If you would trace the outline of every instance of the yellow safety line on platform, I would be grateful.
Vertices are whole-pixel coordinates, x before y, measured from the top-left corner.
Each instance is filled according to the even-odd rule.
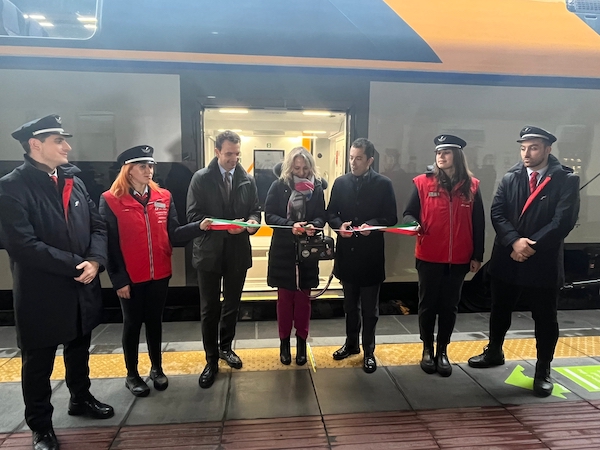
[[[296,370],[305,370],[310,368],[310,364],[300,367],[295,365],[285,366],[279,362],[279,348],[263,348],[261,349],[242,349],[236,350],[244,365],[241,371]],[[380,365],[385,366],[414,365],[419,363],[422,351],[422,343],[407,343],[405,344],[382,344],[377,346],[376,357]],[[205,365],[204,351],[178,351],[163,353],[163,368],[168,375],[180,375],[199,374]],[[591,357],[600,356],[600,336],[588,336],[584,337],[568,337],[560,338],[556,348],[555,357]],[[90,373],[92,378],[116,378],[125,377],[126,372],[122,354],[91,354],[90,359]],[[317,369],[332,368],[362,368],[362,354],[353,356],[341,361],[332,360],[332,353],[339,347],[335,346],[311,346]],[[535,339],[513,339],[505,341],[504,348],[505,355],[507,360],[536,359]],[[486,341],[462,341],[449,344],[448,353],[453,363],[466,363],[469,357],[481,353]],[[12,358],[0,358],[0,382],[20,382],[21,357]],[[52,379],[61,380],[65,377],[63,359],[57,356]],[[150,363],[146,354],[141,353],[139,364],[140,374],[148,374],[150,367]],[[232,370],[221,360],[218,369],[225,371]]]

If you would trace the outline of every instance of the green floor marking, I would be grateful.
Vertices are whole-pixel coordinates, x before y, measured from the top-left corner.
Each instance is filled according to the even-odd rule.
[[[554,368],[554,370],[566,377],[589,392],[600,392],[600,366],[596,365],[590,366],[580,366],[562,367]]]
[[[524,369],[521,365],[517,365],[509,376],[504,383],[529,390],[533,390],[533,378],[523,374]],[[554,387],[551,395],[559,398],[566,399],[566,397],[562,394],[571,392],[563,386],[555,382],[554,383]]]

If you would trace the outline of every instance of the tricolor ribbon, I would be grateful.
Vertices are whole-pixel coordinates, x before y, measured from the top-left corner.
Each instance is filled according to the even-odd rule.
[[[346,230],[331,229],[332,231],[341,232],[351,232],[372,231],[381,231],[390,232],[395,234],[416,235],[419,224],[416,222],[410,222],[389,227],[387,226],[370,226],[362,228],[353,228]],[[233,230],[243,228],[260,228],[262,224],[253,224],[241,221],[228,220],[224,219],[211,219],[212,221],[209,230]],[[266,225],[271,228],[275,228],[292,229],[292,226],[280,225]],[[302,227],[306,229],[319,230],[324,230],[324,228],[310,227]]]

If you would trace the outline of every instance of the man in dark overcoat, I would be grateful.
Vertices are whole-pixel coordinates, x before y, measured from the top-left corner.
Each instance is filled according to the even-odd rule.
[[[67,162],[71,148],[65,139],[72,136],[63,130],[59,115],[50,115],[25,124],[11,134],[21,143],[26,153],[24,163],[0,180],[0,238],[10,257],[13,277],[13,291],[17,341],[22,354],[22,386],[25,405],[25,420],[33,432],[34,449],[54,449],[59,447],[52,427],[51,378],[57,346],[63,343],[66,380],[71,396],[68,408],[69,415],[86,415],[101,419],[114,416],[113,408],[96,400],[89,391],[91,385],[89,375],[89,349],[92,331],[102,320],[102,303],[98,273],[106,262],[106,228],[86,190],[83,182],[74,175],[80,170]]]
[[[551,146],[557,138],[542,128],[527,126],[520,131],[520,152],[522,161],[512,167],[500,182],[491,207],[491,219],[496,232],[496,236],[489,266],[491,281],[492,306],[490,320],[490,341],[482,354],[468,359],[469,366],[477,368],[485,368],[504,364],[503,344],[505,336],[511,324],[511,314],[521,296],[529,300],[535,325],[535,334],[537,345],[537,360],[533,385],[534,395],[549,396],[554,388],[550,378],[550,367],[559,334],[557,311],[559,289],[564,284],[563,240],[575,226],[579,211],[579,178],[572,169],[561,165],[558,159],[551,154]]]
[[[258,227],[241,227],[237,229],[221,230],[211,230],[193,241],[192,265],[197,269],[201,309],[202,337],[207,363],[199,379],[199,383],[202,388],[209,388],[214,382],[218,369],[218,358],[224,359],[230,367],[238,369],[242,368],[242,361],[232,349],[240,302],[247,271],[252,265],[250,235],[257,231]],[[217,136],[215,146],[216,157],[207,166],[194,174],[189,187],[187,198],[187,221],[201,221],[207,218],[235,220],[256,224],[260,223],[260,215],[258,195],[255,181],[239,163],[241,141],[239,135],[228,130]],[[221,282],[223,286],[223,303],[220,302]]]
[[[374,171],[371,167],[374,160],[375,147],[368,139],[358,138],[351,146],[349,160],[351,172],[336,179],[333,186],[327,212],[329,226],[338,231],[337,247],[334,265],[334,273],[342,283],[344,295],[344,306],[346,317],[346,343],[332,355],[335,360],[341,360],[359,352],[359,337],[362,316],[362,342],[364,354],[363,368],[366,373],[373,373],[377,368],[374,356],[375,344],[375,331],[379,313],[378,307],[380,286],[385,279],[384,236],[380,231],[360,231],[367,226],[394,226],[397,220],[396,202],[392,184],[390,180]]]

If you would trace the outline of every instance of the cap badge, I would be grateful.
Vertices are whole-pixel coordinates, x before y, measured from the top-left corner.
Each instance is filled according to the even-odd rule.
[[[530,127],[527,127],[523,129],[524,134],[525,133],[528,133],[530,131]]]
[[[150,152],[150,148],[146,146],[147,147],[142,147],[141,150],[143,153],[148,153]]]
[[[56,118],[55,119],[58,124],[62,124],[62,120],[60,116],[56,116]]]
[[[439,137],[438,140],[438,141],[443,142],[446,140],[446,136],[443,135]]]

